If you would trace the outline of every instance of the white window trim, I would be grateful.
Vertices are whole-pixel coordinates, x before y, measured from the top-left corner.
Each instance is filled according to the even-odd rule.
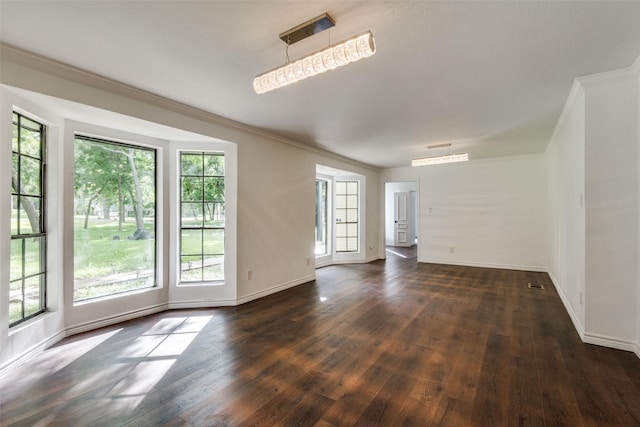
[[[156,286],[82,301],[74,301],[73,293],[74,285],[74,256],[64,257],[64,282],[67,289],[64,297],[66,325],[96,325],[123,314],[123,307],[128,307],[130,312],[160,306],[166,297],[166,280],[168,269],[163,261],[167,246],[166,235],[166,204],[164,197],[167,176],[163,172],[165,168],[167,141],[119,130],[66,119],[65,124],[63,157],[64,157],[64,174],[63,178],[64,194],[63,206],[65,235],[73,236],[74,224],[74,147],[76,135],[88,136],[156,150]],[[64,242],[64,254],[74,254],[73,238],[67,238]],[[115,300],[123,301],[115,304]]]
[[[327,240],[327,250],[326,254],[316,256],[316,267],[318,267],[330,264],[333,258],[334,239],[333,236],[333,220],[334,216],[333,209],[333,177],[322,174],[316,174],[316,180],[323,180],[327,182],[327,234],[326,238]]]
[[[236,287],[237,281],[237,151],[236,144],[224,141],[210,142],[173,142],[169,144],[169,170],[173,180],[169,190],[169,239],[170,243],[169,252],[169,308],[187,308],[232,305],[236,304],[237,291]],[[180,199],[179,195],[180,187],[180,169],[179,160],[181,152],[201,152],[220,153],[225,156],[225,236],[224,259],[225,281],[180,284],[180,238],[179,234],[180,226]]]
[[[61,179],[56,170],[62,170],[59,144],[62,139],[63,120],[40,106],[24,99],[2,86],[0,90],[0,174],[0,183],[11,183],[12,115],[15,111],[46,125],[46,161],[47,165],[46,196],[47,263],[46,300],[46,311],[9,329],[8,304],[0,309],[0,365],[3,369],[0,374],[18,363],[25,349],[35,349],[44,347],[47,343],[54,342],[60,337],[63,330],[62,247],[62,231],[59,225],[62,219],[60,196],[61,192]],[[0,301],[8,302],[9,296],[10,224],[11,211],[10,203],[0,203],[0,283],[8,285],[0,288]],[[10,200],[10,185],[0,185],[0,200]]]
[[[362,263],[366,261],[366,176],[345,170],[336,169],[332,167],[319,164],[316,164],[316,178],[329,180],[330,190],[328,220],[331,222],[328,231],[331,251],[328,255],[316,258],[316,268],[333,264],[354,263]],[[358,181],[359,193],[358,213],[359,217],[358,224],[358,244],[359,250],[356,252],[335,252],[335,245],[335,195],[336,181]]]

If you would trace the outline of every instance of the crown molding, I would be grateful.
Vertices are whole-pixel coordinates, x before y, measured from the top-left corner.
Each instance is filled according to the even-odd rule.
[[[580,77],[576,79],[584,86],[590,86],[609,83],[613,81],[635,79],[639,69],[640,69],[640,58],[638,58],[633,64],[627,67],[586,76]]]
[[[553,147],[557,138],[558,133],[562,130],[569,114],[572,110],[577,102],[584,96],[584,87],[579,79],[575,79],[573,83],[569,94],[559,117],[546,149],[545,152],[545,156],[549,154],[550,151]]]
[[[634,62],[631,67],[632,71],[639,77],[640,77],[640,57],[638,57]]]
[[[609,83],[613,81],[619,81],[632,80],[640,77],[640,57],[638,57],[631,66],[624,68],[576,78],[573,83],[571,90],[560,115],[544,154],[548,155],[555,142],[558,133],[563,127],[567,117],[577,101],[584,93],[586,87]]]
[[[92,88],[101,90],[195,119],[207,123],[230,129],[248,133],[292,146],[356,166],[379,172],[381,168],[343,156],[311,144],[306,144],[244,123],[229,119],[184,103],[170,99],[82,69],[36,54],[15,47],[4,43],[0,43],[0,60],[9,62]]]

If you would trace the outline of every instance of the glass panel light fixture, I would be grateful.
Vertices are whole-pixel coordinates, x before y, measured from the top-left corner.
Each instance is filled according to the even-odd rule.
[[[256,94],[262,94],[287,85],[359,60],[374,55],[376,48],[372,32],[368,31],[316,52],[272,70],[259,75],[254,78],[253,85]],[[298,28],[306,24],[302,25],[280,35],[287,44],[300,40]],[[328,15],[324,14],[317,18],[327,19]],[[289,40],[292,35],[296,36],[296,41]],[[315,34],[315,32],[303,36],[302,38]]]
[[[414,167],[421,166],[434,165],[448,163],[460,162],[469,160],[468,153],[453,154],[449,153],[450,154],[439,156],[429,157],[414,159],[412,160],[411,165]],[[429,149],[447,147],[450,149],[451,144],[440,144],[427,147]]]

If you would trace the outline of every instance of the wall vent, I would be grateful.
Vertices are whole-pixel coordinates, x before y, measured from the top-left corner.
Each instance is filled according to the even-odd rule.
[[[528,283],[528,288],[533,289],[540,289],[544,290],[544,286],[540,283]]]

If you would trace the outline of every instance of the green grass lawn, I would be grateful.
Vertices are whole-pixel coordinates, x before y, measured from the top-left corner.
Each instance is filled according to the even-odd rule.
[[[123,223],[122,230],[118,230],[118,221],[99,219],[90,216],[88,228],[84,229],[84,216],[79,215],[74,218],[74,281],[79,282],[85,281],[83,285],[74,290],[74,300],[81,300],[155,285],[155,278],[135,278],[107,283],[91,284],[91,279],[146,270],[155,271],[156,239],[138,240],[129,240],[136,228],[134,218],[127,218],[127,222]],[[198,230],[189,230],[181,234],[182,254],[199,254],[202,250],[209,254],[224,254],[224,230],[208,230],[203,233]],[[10,268],[11,279],[22,277],[21,253],[12,247]],[[25,257],[27,271],[38,268],[39,259],[36,245],[28,245]],[[155,235],[153,218],[145,218],[145,230]],[[21,281],[12,283],[12,288],[20,289]]]
[[[113,220],[90,220],[87,230],[83,229],[84,218],[76,216],[74,223],[74,260],[75,270],[74,279],[78,280],[132,271],[139,269],[153,268],[155,261],[155,239],[143,240],[129,240],[128,237],[132,236],[136,228],[135,222],[131,219],[123,224],[122,230],[118,231],[118,222]],[[147,231],[155,234],[153,220],[147,219],[144,226]],[[118,235],[118,239],[113,238]]]
[[[126,222],[122,224],[122,229],[118,231],[118,221],[90,218],[87,229],[84,229],[84,216],[76,216],[74,220],[74,277],[76,284],[74,291],[74,300],[79,301],[132,290],[156,286],[155,276],[140,279],[136,277],[129,280],[115,280],[110,283],[99,282],[93,283],[90,279],[145,270],[155,271],[156,239],[136,240],[131,239],[136,229],[135,221],[131,218]],[[146,218],[144,227],[151,235],[155,235],[154,223],[152,219]],[[85,280],[81,287],[77,284]]]

